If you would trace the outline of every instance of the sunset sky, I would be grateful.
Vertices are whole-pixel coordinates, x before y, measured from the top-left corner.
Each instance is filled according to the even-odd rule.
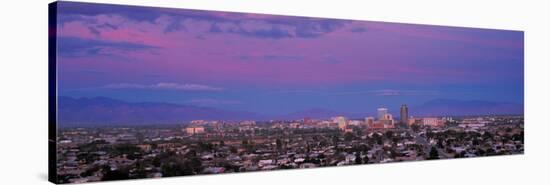
[[[523,103],[524,89],[524,33],[519,31],[511,31],[344,20],[190,10],[59,2],[58,12],[58,69],[59,95],[74,97],[92,97],[103,96],[133,102],[164,102],[277,114],[317,108],[348,112],[374,111],[376,107],[385,106],[396,110],[400,104],[418,105],[434,99],[479,100],[499,102]]]

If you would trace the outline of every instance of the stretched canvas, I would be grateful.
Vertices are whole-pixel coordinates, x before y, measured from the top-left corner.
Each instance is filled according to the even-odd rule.
[[[517,31],[305,17],[86,3],[61,1],[49,5],[49,179],[55,183],[72,183],[195,175],[326,167],[520,154],[524,153],[524,32]]]

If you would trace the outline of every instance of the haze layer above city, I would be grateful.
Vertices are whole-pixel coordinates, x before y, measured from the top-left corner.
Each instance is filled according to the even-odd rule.
[[[201,111],[206,115],[232,115],[224,118],[233,119],[290,119],[307,117],[318,118],[341,115],[360,118],[374,115],[377,108],[386,106],[394,115],[402,104],[408,104],[412,115],[478,115],[523,114],[524,69],[523,32],[514,31],[361,21],[191,10],[107,5],[65,2],[59,4],[57,31],[58,49],[58,83],[60,124],[78,121],[87,117],[93,121],[108,112],[121,115],[138,110],[171,112],[194,114]],[[154,118],[173,122],[166,113]],[[203,116],[189,119],[214,119],[216,116]]]

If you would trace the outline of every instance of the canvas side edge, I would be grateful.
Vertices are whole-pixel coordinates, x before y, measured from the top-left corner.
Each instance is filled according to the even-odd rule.
[[[48,5],[48,181],[56,184],[58,183],[57,174],[57,144],[56,140],[57,134],[57,66],[57,10],[58,2],[53,2]]]

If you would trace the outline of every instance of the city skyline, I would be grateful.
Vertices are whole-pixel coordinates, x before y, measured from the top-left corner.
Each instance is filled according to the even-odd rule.
[[[456,102],[443,100],[431,102],[421,107],[415,107],[410,110],[405,103],[397,107],[381,107],[371,110],[362,110],[352,113],[321,109],[314,109],[294,112],[287,114],[262,114],[258,112],[235,111],[205,107],[167,103],[141,102],[136,103],[123,101],[104,97],[86,98],[80,98],[60,97],[58,107],[58,127],[70,127],[122,126],[157,125],[174,125],[187,124],[196,120],[230,122],[249,121],[269,122],[273,121],[314,120],[323,120],[335,117],[342,117],[351,120],[362,120],[367,117],[372,117],[378,120],[395,120],[391,122],[407,123],[414,118],[443,118],[448,117],[463,118],[477,116],[523,116],[523,109],[511,104],[494,105],[481,102]],[[501,109],[495,111],[500,105]],[[402,119],[404,115],[407,119]]]
[[[59,95],[73,97],[95,97],[102,96],[130,102],[161,102],[192,105],[239,111],[252,111],[267,114],[282,114],[318,108],[344,112],[357,112],[382,107],[396,107],[402,104],[416,106],[437,99],[523,104],[523,32],[515,31],[435,26],[271,15],[108,5],[64,2],[59,4],[58,23],[58,59]]]

